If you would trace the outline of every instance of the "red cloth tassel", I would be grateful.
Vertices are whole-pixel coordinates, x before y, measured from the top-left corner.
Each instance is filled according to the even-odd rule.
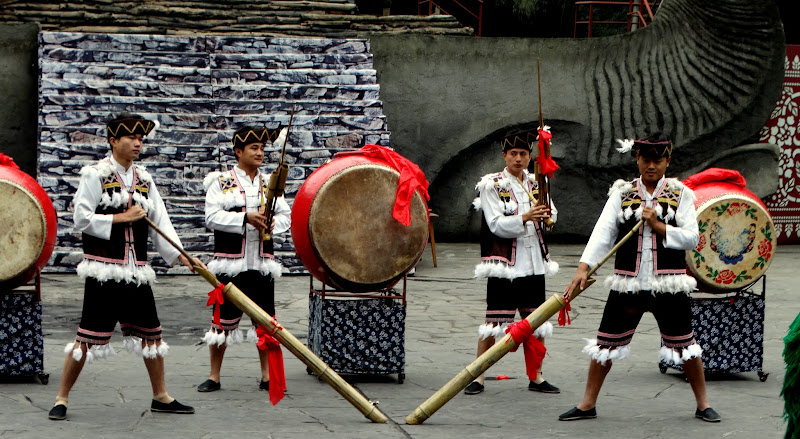
[[[220,325],[220,305],[224,304],[223,294],[223,290],[224,286],[221,282],[218,286],[208,293],[208,298],[206,306],[218,305],[214,307],[213,318],[213,323],[218,326]]]
[[[521,320],[509,326],[506,331],[517,344],[511,351],[515,352],[522,343],[526,367],[526,373],[531,381],[535,380],[537,376],[543,360],[546,354],[546,349],[543,343],[533,336],[534,330],[526,320]]]
[[[269,398],[272,405],[276,405],[285,395],[286,383],[285,379],[283,355],[280,344],[263,325],[258,325],[256,331],[258,338],[257,345],[258,349],[268,351],[269,381],[270,381],[269,390]],[[276,324],[275,331],[284,329]]]
[[[537,131],[539,132],[538,143],[539,153],[536,159],[540,166],[541,173],[548,176],[549,178],[553,178],[554,172],[560,168],[550,155],[545,155],[545,144],[549,147],[552,136],[550,132],[541,128]]]
[[[14,169],[20,169],[19,167],[10,156],[0,153],[0,166],[5,166],[10,167]]]
[[[428,182],[423,172],[416,164],[405,158],[390,148],[374,145],[365,145],[360,150],[336,153],[337,156],[360,154],[381,160],[400,173],[395,202],[393,206],[392,215],[395,219],[405,226],[409,226],[411,222],[410,203],[415,192],[419,191],[425,201],[429,201]]]
[[[566,301],[565,307],[560,308],[558,318],[558,325],[561,326],[571,325],[571,319],[569,315],[569,311],[571,311],[571,306],[569,301]]]

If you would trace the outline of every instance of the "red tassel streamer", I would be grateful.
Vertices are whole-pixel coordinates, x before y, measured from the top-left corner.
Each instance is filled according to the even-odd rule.
[[[566,305],[559,310],[558,321],[558,325],[561,326],[571,325],[571,319],[569,315],[569,311],[571,311],[571,306],[569,302],[570,301],[566,301]]]
[[[221,282],[218,286],[208,293],[208,298],[206,306],[218,305],[214,307],[213,319],[213,323],[218,326],[220,325],[220,305],[224,304],[223,294],[223,290],[224,286]]]
[[[539,153],[536,159],[540,166],[541,173],[548,176],[549,178],[553,178],[554,172],[560,168],[550,155],[545,155],[545,144],[549,147],[552,136],[550,132],[540,128],[538,131],[539,135],[538,142]]]
[[[546,349],[543,343],[533,336],[533,329],[526,320],[521,320],[509,326],[506,331],[517,344],[510,352],[515,352],[522,343],[526,367],[526,373],[531,381],[535,380],[537,376],[543,360],[546,354]]]
[[[268,351],[269,379],[270,383],[269,388],[269,398],[272,405],[276,405],[285,395],[286,383],[285,379],[283,355],[280,344],[272,335],[264,326],[258,324],[256,331],[258,338],[257,345],[258,349]],[[276,324],[275,331],[284,329]]]

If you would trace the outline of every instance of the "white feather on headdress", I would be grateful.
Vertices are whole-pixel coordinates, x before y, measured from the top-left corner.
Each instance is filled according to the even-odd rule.
[[[627,153],[631,151],[633,147],[634,141],[635,140],[629,139],[618,139],[615,141],[621,145],[615,149],[621,153]]]

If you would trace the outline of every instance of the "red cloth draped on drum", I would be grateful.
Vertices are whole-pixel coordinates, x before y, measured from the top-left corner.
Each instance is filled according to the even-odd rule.
[[[428,239],[427,181],[419,167],[391,149],[375,145],[367,145],[359,150],[337,153],[334,158],[313,172],[306,180],[296,194],[292,210],[292,237],[297,254],[310,273],[318,279],[340,290],[356,292],[375,291],[393,286],[414,266],[421,256]]]

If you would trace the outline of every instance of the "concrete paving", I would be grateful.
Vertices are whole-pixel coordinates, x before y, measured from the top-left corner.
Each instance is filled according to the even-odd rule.
[[[122,351],[119,330],[111,341],[119,355],[86,366],[70,396],[68,418],[60,423],[46,419],[60,385],[64,345],[74,337],[80,315],[83,285],[76,275],[45,275],[42,280],[45,371],[50,374],[49,385],[32,382],[0,384],[0,437],[29,438],[106,438],[151,437],[206,438],[246,434],[272,438],[317,437],[351,438],[518,437],[545,438],[655,438],[659,437],[724,438],[782,437],[785,427],[779,393],[784,374],[782,337],[800,309],[797,273],[800,247],[781,246],[767,274],[763,371],[770,374],[763,383],[755,371],[709,377],[708,393],[712,406],[724,417],[720,424],[709,424],[693,417],[695,406],[689,384],[672,368],[662,375],[658,366],[659,333],[654,319],[647,313],[636,331],[630,358],[615,364],[602,390],[595,420],[559,422],[557,416],[577,404],[583,393],[589,360],[581,351],[585,338],[594,338],[607,294],[601,283],[592,287],[573,302],[572,326],[557,327],[547,343],[548,355],[543,365],[546,379],[561,388],[562,394],[550,395],[528,391],[521,351],[509,354],[488,370],[488,376],[508,375],[512,379],[487,382],[486,392],[471,397],[460,393],[422,425],[406,425],[403,418],[476,358],[477,328],[484,314],[485,281],[472,278],[472,269],[479,258],[476,244],[438,244],[438,267],[434,269],[429,249],[408,282],[405,383],[397,384],[397,376],[344,375],[346,379],[378,406],[391,420],[385,424],[373,424],[324,382],[306,373],[306,367],[284,348],[288,394],[276,407],[269,404],[266,392],[257,390],[258,364],[255,347],[245,344],[228,348],[222,372],[222,391],[198,394],[195,387],[207,378],[209,363],[207,348],[199,343],[211,316],[205,305],[209,286],[198,276],[160,277],[154,289],[166,340],[171,348],[166,364],[169,394],[196,408],[195,415],[168,415],[150,412],[151,389],[142,361]],[[305,343],[308,325],[308,276],[285,276],[276,283],[276,308],[282,325]],[[574,272],[582,246],[555,245],[550,248],[562,271],[547,283],[549,295],[562,290]],[[607,267],[598,272],[602,279],[608,271]]]

